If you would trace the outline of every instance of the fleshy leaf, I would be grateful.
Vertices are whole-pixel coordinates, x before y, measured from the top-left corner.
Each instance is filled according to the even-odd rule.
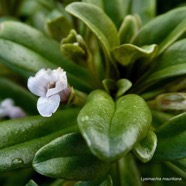
[[[119,27],[124,17],[128,14],[128,10],[130,6],[130,0],[115,0],[113,4],[113,1],[103,0],[102,0],[104,5],[104,10],[107,14],[110,17],[117,27]]]
[[[186,39],[183,39],[178,41],[172,45],[157,59],[157,64],[155,69],[153,70],[156,72],[165,69],[169,67],[178,65],[183,64],[185,64],[186,56],[185,52],[186,48]]]
[[[145,86],[149,86],[161,80],[166,78],[178,76],[186,74],[186,52],[185,54],[186,46],[186,39],[181,39],[183,40],[178,41],[175,43],[164,52],[154,63],[156,63],[156,65],[151,73],[142,80],[141,84],[136,85],[138,86],[145,87]]]
[[[38,186],[38,184],[37,184],[32,180],[31,180],[24,186]]]
[[[130,43],[132,39],[136,34],[140,28],[140,23],[139,18],[135,15],[136,16],[128,15],[127,15],[123,21],[119,29],[119,31],[120,43],[122,44],[126,43]]]
[[[186,20],[182,20],[184,21],[181,21],[175,29],[160,43],[159,48],[159,54],[163,53],[165,50],[166,49],[170,46],[171,46],[171,44],[175,42],[181,35],[185,33],[186,29]]]
[[[84,2],[92,4],[97,6],[101,8],[102,10],[103,8],[103,1],[101,0],[81,0]]]
[[[51,36],[58,41],[62,41],[60,40],[62,39],[68,35],[68,33],[72,28],[72,26],[65,16],[59,11],[55,10],[53,10],[49,16],[48,15],[45,25],[46,23],[46,28],[50,36]]]
[[[44,118],[40,116],[36,116],[28,117],[20,119],[13,120],[9,120],[1,122],[0,129],[1,133],[0,134],[1,143],[0,144],[0,172],[8,171],[13,169],[31,166],[31,162],[36,151],[44,145],[54,139],[68,132],[77,131],[76,123],[76,119],[79,109],[67,109],[57,113],[50,118]]]
[[[158,142],[156,152],[155,150],[154,158],[160,160],[174,160],[181,159],[186,157],[186,127],[185,123],[186,119],[186,113],[184,113],[174,117],[168,121],[163,124],[159,129],[157,133]]]
[[[171,163],[178,167],[185,172],[186,172],[186,158],[181,159],[172,161],[171,162]]]
[[[116,94],[116,98],[120,97],[121,96],[125,94],[123,93],[125,93],[132,87],[132,83],[127,79],[121,79],[117,81],[116,86],[117,84],[117,89],[118,89]]]
[[[149,131],[147,134],[147,136],[135,145],[133,149],[134,154],[143,162],[145,163],[151,160],[153,156],[156,149],[157,143],[157,139],[156,135],[153,131]]]
[[[76,2],[71,4],[66,7],[66,11],[70,13],[80,19],[90,28],[100,41],[101,42],[103,46],[105,51],[106,51],[107,55],[109,55],[110,49],[118,45],[119,45],[119,40],[117,31],[114,24],[113,23],[101,9],[94,5],[88,3]]]
[[[93,84],[91,77],[86,70],[81,67],[70,61],[65,60],[60,51],[60,44],[50,38],[46,37],[43,33],[25,24],[13,21],[8,21],[1,23],[0,36],[0,44],[1,48],[0,53],[0,62],[1,62],[10,67],[17,72],[27,77],[35,73],[42,68],[55,68],[60,66],[62,68],[67,72],[69,83],[75,87],[75,88],[80,89],[86,91],[90,91]]]
[[[87,180],[98,179],[106,174],[109,169],[109,164],[98,159],[92,155],[87,146],[84,140],[80,134],[76,133],[71,133],[73,134],[68,134],[58,138],[52,141],[40,149],[36,154],[33,161],[33,166],[36,171],[46,176],[57,178],[62,178],[70,180]]]
[[[124,44],[117,47],[113,48],[112,53],[114,57],[117,61],[119,63],[124,66],[128,65],[132,63],[136,60],[143,57],[144,58],[153,58],[156,53],[157,49],[157,46],[155,45],[144,46],[141,48],[131,44]]]
[[[151,114],[149,109],[144,100],[140,97],[136,95],[128,95],[121,97],[115,102],[105,91],[99,90],[94,90],[88,97],[87,102],[80,112],[78,116],[78,123],[81,132],[87,142],[88,146],[95,155],[101,159],[110,161],[115,160],[125,154],[132,149],[135,143],[145,137],[149,127],[151,123]]]
[[[137,14],[141,17],[143,24],[147,23],[149,21],[154,18],[156,10],[156,0],[133,0],[132,3],[131,10],[131,14]]]
[[[181,27],[180,26],[179,24],[184,20],[185,20],[186,14],[186,7],[181,7],[170,11],[157,17],[145,25],[138,34],[133,42],[133,44],[140,46],[154,44],[159,44],[165,40],[166,38],[170,37],[170,36],[168,35],[173,33],[177,26]],[[175,32],[177,34],[174,36],[178,37],[177,36],[179,37],[179,34],[177,35],[178,32]],[[173,39],[174,42],[176,38]],[[171,36],[171,38],[173,38],[173,36]],[[181,30],[183,29],[182,27]]]
[[[118,170],[119,170],[119,175],[121,175],[123,176],[119,176],[119,179],[117,174],[116,176],[116,179],[118,183],[117,185],[128,186],[133,185],[137,186],[141,186],[140,174],[134,158],[132,154],[129,153],[118,161],[118,165],[116,165]]]

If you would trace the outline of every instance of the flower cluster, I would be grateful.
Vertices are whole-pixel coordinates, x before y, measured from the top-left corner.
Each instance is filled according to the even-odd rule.
[[[37,104],[37,108],[40,114],[45,117],[49,117],[56,111],[59,106],[61,101],[64,102],[68,99],[68,97],[70,94],[70,89],[68,86],[67,78],[66,73],[64,70],[59,67],[59,68],[53,70],[49,69],[42,69],[38,71],[34,77],[30,77],[28,80],[28,84],[27,85],[29,89],[31,92],[39,97]]]

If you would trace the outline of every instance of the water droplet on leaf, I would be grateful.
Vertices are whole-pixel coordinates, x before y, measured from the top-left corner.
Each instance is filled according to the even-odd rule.
[[[22,166],[23,164],[24,166],[24,161],[20,158],[16,158],[12,160],[11,165],[13,168],[17,168]]]
[[[89,117],[87,116],[83,116],[82,118],[82,122],[89,120]]]

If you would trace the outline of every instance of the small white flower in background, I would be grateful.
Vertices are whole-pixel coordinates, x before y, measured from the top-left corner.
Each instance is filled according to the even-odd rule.
[[[14,105],[14,101],[10,98],[6,98],[8,99],[3,100],[0,105],[0,118],[4,117],[15,118],[21,118],[26,116],[25,112],[19,107]]]
[[[70,88],[68,88],[67,76],[65,71],[59,67],[60,68],[54,69],[56,70],[46,69],[42,69],[37,72],[34,77],[30,77],[28,80],[28,84],[27,84],[30,91],[34,94],[40,97],[37,102],[37,108],[40,114],[45,117],[50,117],[57,109],[59,107],[60,101],[65,102],[70,94]]]

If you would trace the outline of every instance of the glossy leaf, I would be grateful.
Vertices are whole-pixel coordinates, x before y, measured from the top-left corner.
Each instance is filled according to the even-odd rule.
[[[78,18],[84,22],[92,31],[97,37],[100,41],[104,48],[107,54],[109,55],[110,49],[114,47],[115,46],[119,45],[119,40],[118,36],[117,31],[113,23],[101,9],[94,5],[88,3],[76,2],[71,4],[66,7],[66,11],[70,13]]]
[[[72,28],[72,26],[68,20],[60,11],[54,10],[49,14],[49,16],[47,18],[46,23],[45,23],[47,31],[51,37],[52,37],[58,41],[60,41],[65,37],[67,36],[69,32]]]
[[[82,134],[86,140],[89,147],[94,154],[101,159],[110,161],[115,160],[125,154],[132,149],[135,143],[145,137],[146,134],[151,123],[151,115],[150,111],[148,107],[142,98],[136,95],[130,95],[124,96],[120,98],[115,102],[105,91],[97,90],[92,92],[89,96],[85,105],[80,112],[78,116],[78,124],[80,128]]]
[[[56,114],[50,118],[43,118],[40,116],[35,116],[19,119],[13,120],[9,120],[1,122],[0,129],[1,133],[0,134],[1,143],[0,144],[0,172],[16,169],[17,168],[30,166],[34,155],[38,149],[55,138],[61,135],[72,131],[77,130],[76,123],[76,119],[79,109],[70,109],[62,111]]]
[[[155,17],[156,7],[156,0],[132,0],[131,13],[133,14],[137,14],[141,17],[143,24],[145,24],[151,20]]]
[[[186,52],[185,54],[186,46],[186,39],[183,39],[175,43],[170,47],[155,61],[157,64],[151,74],[145,78],[140,86],[150,85],[155,83],[158,81],[166,78],[178,76],[186,74],[186,62],[185,64],[186,56]]]
[[[60,45],[55,41],[47,37],[39,31],[25,24],[17,22],[11,21],[8,21],[1,23],[0,38],[0,45],[2,50],[0,52],[0,62],[4,63],[18,72],[27,76],[31,74],[35,73],[42,68],[53,68],[60,67],[64,68],[67,72],[69,83],[75,87],[82,89],[86,91],[91,89],[93,83],[90,76],[86,70],[75,64],[71,62],[64,59],[60,51]]]
[[[186,56],[185,52],[186,48],[186,39],[183,39],[178,41],[172,45],[157,59],[157,64],[155,69],[153,70],[156,71],[156,72],[167,68],[173,66],[179,65],[181,64],[185,64]]]
[[[176,9],[175,9],[168,12],[157,17],[145,25],[141,30],[136,37],[133,42],[134,44],[140,46],[154,44],[159,44],[165,39],[168,37],[170,37],[169,34],[171,34],[174,29],[185,19],[186,15],[186,7],[181,7]]]
[[[186,127],[185,123],[186,119],[186,113],[184,113],[174,117],[161,126],[157,132],[158,142],[157,148],[155,152],[154,158],[160,160],[175,160],[179,159],[184,158],[186,157]]]
[[[112,79],[104,79],[102,82],[103,86],[108,93],[111,94],[117,89],[116,82]]]
[[[159,54],[161,54],[166,49],[170,46],[171,46],[171,44],[175,42],[181,35],[185,33],[186,29],[186,20],[182,20],[184,21],[181,21],[178,25],[165,39],[165,40],[162,41],[159,46]]]
[[[113,48],[112,53],[117,62],[124,66],[128,65],[132,63],[138,59],[141,58],[153,58],[155,55],[157,50],[157,46],[155,45],[153,45],[145,46],[141,48],[131,44],[124,44],[117,47]]]
[[[37,184],[32,180],[31,180],[24,186],[38,186],[38,184]]]
[[[1,99],[12,98],[15,102],[15,104],[23,108],[23,110],[27,111],[29,113],[36,114],[37,112],[36,107],[35,107],[37,99],[27,90],[19,85],[9,80],[4,78],[0,78],[0,97]],[[25,104],[26,103],[28,104]]]
[[[119,182],[121,186],[130,186],[134,185],[137,186],[141,186],[140,174],[134,158],[133,158],[132,154],[129,153],[118,161],[118,165],[117,166],[119,171],[119,175],[122,175],[118,177],[118,174],[116,178]],[[118,183],[117,185],[119,185]]]
[[[70,180],[87,180],[98,179],[106,174],[109,169],[109,164],[101,161],[91,154],[84,140],[80,134],[76,133],[71,133],[73,134],[68,134],[58,138],[54,140],[40,149],[36,154],[33,161],[33,166],[36,171],[46,176],[57,178],[62,178]]]
[[[81,35],[77,34],[78,33],[74,30],[71,30],[67,37],[62,40],[60,48],[62,53],[66,58],[71,60],[75,63],[79,65],[83,65],[81,66],[86,67],[88,66],[89,59],[91,58],[91,55],[86,43]]]
[[[102,10],[103,8],[103,0],[81,0],[84,2],[92,4],[97,6],[101,8]]]
[[[105,11],[109,16],[115,24],[118,28],[119,27],[124,17],[128,14],[128,10],[130,6],[130,0],[116,0],[113,2],[114,1],[103,0],[104,8]]]
[[[173,117],[175,116],[172,114],[167,113],[151,109],[152,117],[152,124],[154,128],[158,128],[159,127],[164,123],[169,120]]]
[[[145,163],[151,160],[153,156],[156,149],[157,143],[157,139],[156,134],[152,131],[150,130],[147,134],[147,136],[135,145],[133,149],[134,154],[136,155],[138,159]]]
[[[119,33],[120,41],[121,44],[130,43],[132,39],[137,33],[140,28],[140,24],[141,26],[139,19],[135,14],[135,16],[129,15],[127,15],[124,19],[119,29]]]
[[[57,66],[50,63],[50,62],[40,55],[34,52],[29,49],[22,46],[18,44],[8,40],[0,38],[0,44],[1,48],[0,55],[0,62],[3,63],[17,72],[18,72],[27,77],[32,74],[38,71],[39,69],[44,68],[50,67],[51,68],[56,68]]]
[[[185,172],[186,172],[186,158],[182,158],[184,159],[175,160],[170,162],[172,163],[176,166],[178,167]]]
[[[118,80],[116,84],[118,89],[116,94],[116,98],[117,98],[123,95],[132,87],[132,83],[127,79],[121,79],[119,80]]]

